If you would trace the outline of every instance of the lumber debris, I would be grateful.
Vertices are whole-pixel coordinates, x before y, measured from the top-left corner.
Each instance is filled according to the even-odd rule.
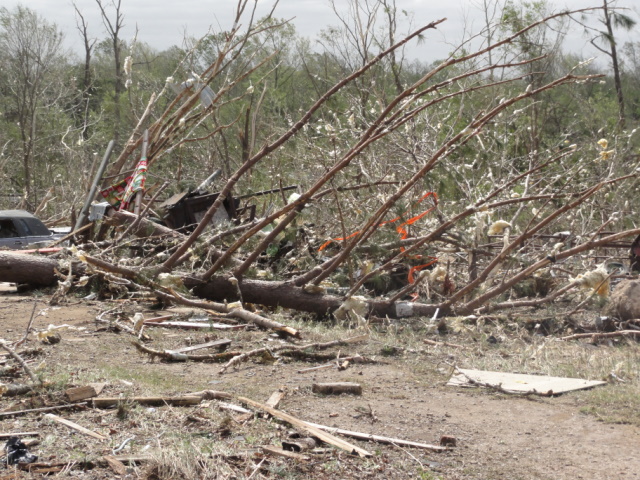
[[[207,322],[174,321],[154,322],[145,321],[142,325],[148,326],[154,326],[166,328],[172,328],[190,330],[240,330],[245,329],[250,326],[249,324],[237,325],[232,325],[219,323]]]
[[[262,446],[261,449],[263,453],[276,456],[298,461],[307,461],[310,459],[308,456],[299,454],[292,451],[288,451],[284,449],[274,446]]]
[[[362,440],[372,441],[385,444],[398,445],[398,446],[418,448],[435,452],[442,452],[448,450],[448,448],[438,445],[427,444],[388,437],[360,432],[346,430],[338,428],[326,426],[309,422],[304,422],[307,424],[322,431],[338,434],[355,438]]]
[[[269,398],[266,403],[266,405],[272,408],[278,408],[279,405],[286,395],[287,391],[286,393],[285,387],[280,387],[277,391],[273,392]]]
[[[166,405],[177,406],[189,406],[199,404],[202,400],[203,396],[197,395],[189,395],[187,396],[181,396],[165,397],[161,396],[153,397],[108,397],[92,398],[91,405],[95,408],[110,408],[118,405],[118,403],[124,401],[131,402],[146,406],[162,406]]]
[[[225,338],[223,339],[219,339],[205,343],[196,345],[193,345],[176,349],[168,350],[168,352],[177,353],[187,353],[208,348],[216,348],[219,350],[223,350],[227,348],[231,344],[231,340]]]
[[[290,415],[278,410],[243,397],[237,398],[242,402],[255,408],[260,409],[279,419],[284,421],[327,443],[353,454],[357,454],[362,457],[371,457],[372,453],[339,438],[318,428],[312,424],[298,419]]]
[[[127,472],[126,466],[118,459],[111,455],[105,455],[103,458],[106,462],[111,470],[117,475],[124,476]]]
[[[153,349],[144,345],[137,341],[132,341],[133,345],[142,353],[150,354],[152,361],[157,357],[165,361],[171,361],[175,362],[190,361],[213,362],[226,361],[242,354],[240,352],[224,352],[215,354],[199,355],[176,352],[172,350],[161,350]]]
[[[332,395],[348,394],[357,395],[362,395],[362,386],[359,384],[351,382],[335,382],[331,383],[318,383],[312,385],[312,392],[317,394]]]
[[[85,385],[85,386],[70,388],[66,390],[64,394],[66,399],[70,402],[76,402],[97,396],[98,394],[95,387],[90,385]]]
[[[219,402],[218,405],[220,409],[232,411],[244,414],[249,414],[253,415],[253,412],[247,409],[234,404],[229,403],[225,402]]]
[[[50,413],[44,415],[44,418],[46,418],[66,426],[69,428],[96,439],[102,441],[106,440],[108,438],[71,421]]]
[[[80,402],[78,403],[46,407],[37,408],[21,410],[2,412],[0,414],[0,419],[4,417],[16,416],[23,415],[31,413],[38,413],[55,411],[62,410],[66,410],[78,408],[83,408],[87,406],[87,402]]]

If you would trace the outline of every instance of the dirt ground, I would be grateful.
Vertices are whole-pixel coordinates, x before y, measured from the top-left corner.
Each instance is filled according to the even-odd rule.
[[[357,458],[331,448],[311,455],[307,462],[270,458],[258,454],[260,445],[279,444],[291,427],[257,416],[239,421],[239,414],[221,414],[215,399],[194,407],[131,408],[129,413],[112,410],[61,411],[56,414],[108,437],[101,442],[46,419],[42,413],[0,418],[0,432],[38,431],[40,443],[29,448],[44,462],[77,462],[56,475],[83,478],[117,478],[105,465],[86,470],[78,468],[82,461],[108,454],[132,437],[118,453],[131,455],[154,454],[162,461],[180,463],[190,450],[195,457],[206,452],[217,461],[207,475],[194,473],[202,478],[381,478],[464,479],[640,479],[640,429],[637,425],[608,424],[581,412],[582,397],[574,392],[553,398],[507,396],[493,391],[447,387],[447,359],[454,359],[456,352],[433,349],[390,351],[380,339],[342,349],[343,356],[356,352],[376,359],[379,363],[354,365],[343,371],[327,369],[302,374],[297,371],[324,363],[319,361],[246,362],[220,376],[220,363],[155,363],[132,347],[130,334],[105,330],[93,320],[107,307],[101,302],[72,298],[58,307],[48,306],[49,292],[21,294],[5,285],[0,293],[0,337],[14,342],[23,336],[35,302],[37,315],[32,328],[43,331],[48,325],[67,324],[84,330],[63,330],[61,343],[42,346],[32,334],[23,348],[39,346],[44,350],[29,363],[51,386],[48,392],[39,396],[2,398],[0,404],[2,411],[59,404],[63,389],[99,381],[107,384],[102,396],[157,394],[172,395],[212,389],[264,403],[273,391],[284,385],[288,394],[278,408],[303,420],[346,429],[438,445],[441,435],[455,436],[458,445],[445,454],[347,439],[375,454],[371,459]],[[174,348],[216,337],[232,339],[231,350],[244,350],[282,342],[265,331],[200,332],[148,327],[152,348]],[[310,392],[313,382],[355,381],[363,386],[363,395],[320,396]],[[155,473],[143,465],[130,469],[122,478],[189,478],[188,467],[173,475]],[[10,470],[0,473],[0,479],[40,477]],[[134,306],[148,318],[162,314],[141,303]],[[322,339],[321,335],[312,331],[304,341]],[[3,382],[27,382],[26,377]]]

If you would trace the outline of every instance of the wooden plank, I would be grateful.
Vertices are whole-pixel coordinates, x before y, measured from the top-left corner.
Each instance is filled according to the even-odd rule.
[[[120,397],[101,397],[95,398],[91,401],[93,408],[107,408],[116,406],[120,402],[124,400],[148,406],[162,406],[166,405],[179,406],[185,406],[196,405],[200,403],[203,396],[193,395],[188,396],[166,397],[132,397],[124,399]]]
[[[177,349],[167,350],[165,351],[172,353],[186,353],[203,349],[208,348],[221,348],[229,346],[231,343],[231,339],[220,339],[209,342],[202,344],[194,345]]]
[[[217,323],[192,322],[184,321],[153,322],[147,323],[145,320],[144,325],[147,326],[158,326],[167,328],[196,329],[206,330],[210,329],[219,330],[237,330],[244,329],[250,325],[246,324],[240,325],[232,325]]]
[[[251,406],[262,410],[277,418],[278,418],[318,438],[324,442],[333,445],[350,453],[356,453],[362,457],[371,457],[371,453],[359,447],[334,436],[310,424],[290,415],[265,405],[259,403],[244,397],[239,397],[238,400]]]
[[[251,411],[237,405],[232,404],[224,402],[219,402],[218,405],[220,409],[233,411],[244,414],[254,414]]]
[[[99,395],[100,395],[105,387],[106,387],[107,383],[99,382],[101,383],[89,383],[88,385],[94,388],[98,396]]]
[[[120,461],[111,455],[105,455],[103,458],[111,469],[116,475],[124,476],[127,472],[126,466]]]
[[[65,396],[69,402],[76,402],[97,396],[98,394],[95,388],[89,385],[85,386],[70,388],[65,391]]]
[[[266,403],[266,405],[272,408],[278,408],[278,407],[280,403],[286,395],[286,390],[285,392],[284,388],[281,388],[276,391],[272,393],[272,394],[269,398]]]
[[[324,431],[335,433],[363,440],[373,441],[381,443],[410,447],[419,448],[436,452],[448,451],[448,448],[443,446],[427,444],[399,439],[364,433],[346,430],[338,428],[330,427],[310,422],[304,422],[309,425]]]
[[[64,425],[85,435],[90,436],[98,440],[103,441],[108,438],[104,436],[79,425],[73,422],[53,414],[45,414],[44,417],[52,420],[56,422]]]

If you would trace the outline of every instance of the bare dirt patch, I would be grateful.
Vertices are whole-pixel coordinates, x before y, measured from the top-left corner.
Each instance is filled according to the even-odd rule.
[[[192,362],[180,363],[152,362],[133,347],[130,334],[105,330],[93,320],[106,307],[101,303],[71,299],[59,308],[48,306],[49,294],[21,295],[8,289],[0,294],[0,337],[13,342],[23,336],[35,301],[38,314],[32,327],[41,331],[51,324],[65,324],[86,329],[62,331],[60,344],[41,345],[32,334],[24,347],[41,346],[42,354],[30,358],[42,379],[51,383],[47,392],[37,395],[1,399],[2,410],[61,404],[62,390],[94,382],[108,383],[101,396],[123,396],[120,409],[60,411],[58,415],[108,437],[103,443],[46,419],[41,413],[2,418],[1,432],[38,431],[40,444],[30,448],[44,463],[74,462],[66,474],[84,478],[113,478],[114,473],[106,466],[79,467],[114,450],[130,439],[118,454],[150,455],[152,460],[128,470],[127,478],[363,478],[488,479],[640,479],[640,461],[637,457],[640,429],[630,412],[627,424],[603,422],[602,397],[616,398],[617,389],[629,387],[612,383],[591,392],[570,393],[556,398],[516,397],[481,389],[458,389],[445,386],[453,363],[470,368],[491,366],[494,358],[512,357],[508,365],[520,364],[524,370],[543,372],[529,353],[510,352],[514,344],[492,345],[479,336],[466,344],[472,353],[451,347],[425,345],[420,341],[422,333],[389,326],[383,334],[372,329],[369,342],[341,348],[342,356],[357,353],[377,360],[376,364],[354,364],[345,370],[329,369],[299,374],[299,370],[324,362],[266,358],[253,359],[220,375],[221,364]],[[126,403],[129,397],[141,395],[176,395],[208,389],[223,391],[264,403],[273,391],[284,386],[288,394],[278,408],[301,419],[341,428],[437,445],[442,434],[456,437],[458,446],[443,454],[353,440],[349,440],[375,454],[365,460],[331,448],[320,453],[309,453],[307,462],[263,456],[260,446],[280,444],[292,427],[257,415],[246,417],[219,409],[217,400],[208,400],[195,407],[147,407]],[[231,349],[246,351],[263,345],[278,345],[283,341],[264,331],[198,332],[147,327],[154,348],[175,348],[215,337],[232,339]],[[625,348],[625,356],[637,365],[639,357],[637,345],[630,342],[596,346],[571,343],[541,349],[532,339],[540,357],[564,350],[566,365],[558,367],[580,373],[585,357],[592,364]],[[363,395],[318,396],[310,391],[313,382],[357,382],[363,386]],[[304,341],[324,341],[355,334],[341,329],[330,329],[308,323]],[[144,305],[127,303],[127,308],[143,312],[146,317],[157,316]],[[617,420],[624,419],[624,406],[617,405]],[[26,382],[26,378],[4,379],[5,383]],[[462,338],[450,337],[451,343],[461,343]]]

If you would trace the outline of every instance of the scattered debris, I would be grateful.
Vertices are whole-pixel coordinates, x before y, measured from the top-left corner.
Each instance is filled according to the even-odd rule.
[[[314,425],[298,419],[288,414],[246,398],[240,397],[240,401],[255,408],[260,409],[279,419],[287,422],[296,427],[321,440],[344,450],[350,453],[355,453],[362,457],[371,457],[373,454],[355,445],[349,443],[323,431]]]
[[[11,436],[7,442],[4,449],[6,453],[6,462],[8,465],[12,465],[20,463],[27,464],[36,462],[39,456],[31,454],[28,450],[26,445],[16,436]]]

